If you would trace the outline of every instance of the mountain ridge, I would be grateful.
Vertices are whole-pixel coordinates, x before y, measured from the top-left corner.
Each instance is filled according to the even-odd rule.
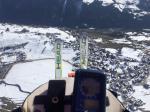
[[[12,2],[9,0],[0,0],[0,22],[9,22],[27,24],[49,25],[55,26],[80,27],[87,27],[110,28],[114,27],[133,28],[150,28],[150,1],[148,0],[16,0]]]

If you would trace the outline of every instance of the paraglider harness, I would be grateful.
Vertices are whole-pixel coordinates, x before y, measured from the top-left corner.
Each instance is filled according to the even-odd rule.
[[[93,73],[93,71],[84,70],[80,70],[76,73],[75,77],[73,93],[70,95],[65,95],[66,87],[66,80],[50,80],[48,84],[48,88],[47,93],[46,95],[39,95],[34,97],[33,105],[35,106],[38,105],[43,105],[45,111],[36,110],[36,109],[32,112],[80,112],[88,110],[90,110],[86,112],[107,112],[107,110],[105,110],[106,107],[113,106],[116,108],[115,105],[111,104],[113,102],[110,102],[109,96],[106,96],[105,92],[98,91],[96,87],[94,88],[90,88],[96,86],[99,88],[99,86],[101,86],[100,88],[101,90],[105,89],[105,80],[101,80],[101,78],[104,78],[105,79],[104,75],[100,73],[94,71],[94,73],[98,73],[96,75],[92,74],[93,75],[87,75],[87,72]],[[28,109],[23,109],[19,108],[13,111],[14,112],[29,112]],[[128,110],[123,107],[121,103],[120,102],[121,107],[120,111],[117,112],[129,112]],[[117,96],[117,95],[115,92],[109,91],[112,96],[116,98],[115,101]],[[98,79],[97,75],[101,75],[99,79]],[[99,95],[98,96],[99,92],[104,95]],[[65,106],[67,106],[68,110],[67,111]],[[84,73],[86,73],[86,75],[81,75]],[[81,90],[80,86],[81,88],[82,86],[83,91]],[[98,82],[94,82],[95,79]],[[98,81],[104,81],[99,83]],[[82,85],[81,82],[81,81],[83,81]],[[86,92],[87,93],[82,93],[84,92],[82,91]],[[114,112],[113,110],[110,112]],[[85,77],[86,79],[86,80],[84,79]],[[87,83],[88,81],[89,83],[89,84]],[[103,82],[104,84],[104,85],[102,84]],[[93,95],[95,95],[95,96],[91,96]],[[71,107],[68,106],[71,105]],[[90,86],[93,85],[95,86]],[[85,94],[87,95],[82,95]]]

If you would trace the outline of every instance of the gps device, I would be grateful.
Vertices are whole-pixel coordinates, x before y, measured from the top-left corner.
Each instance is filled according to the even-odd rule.
[[[73,96],[72,111],[73,112],[105,112],[106,104],[105,105],[106,93],[106,76],[102,73],[97,71],[89,70],[83,70],[81,69],[76,71],[74,86]]]

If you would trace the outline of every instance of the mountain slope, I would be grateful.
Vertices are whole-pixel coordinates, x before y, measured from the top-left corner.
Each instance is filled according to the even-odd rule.
[[[102,3],[102,6],[107,6],[112,5],[116,8],[122,12],[124,10],[129,9],[127,10],[131,11],[131,14],[133,11],[133,14],[141,13],[140,17],[141,16],[149,13],[150,9],[150,1],[148,0],[97,0],[98,1]],[[83,2],[89,5],[90,4],[96,1],[96,0],[87,0],[83,0]]]
[[[17,23],[30,24],[37,24],[41,25],[41,24],[58,26],[67,26],[71,27],[71,26],[75,27],[76,26],[85,27],[89,26],[90,27],[106,27],[104,28],[111,27],[117,27],[138,28],[149,28],[150,26],[150,1],[148,0],[16,0],[12,2],[9,1],[11,0],[0,0],[0,21],[4,22],[8,22],[8,21]]]

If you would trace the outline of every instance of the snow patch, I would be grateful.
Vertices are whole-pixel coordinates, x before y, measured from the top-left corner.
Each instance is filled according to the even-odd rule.
[[[36,33],[47,34],[51,34],[49,33],[54,34],[56,35],[56,38],[60,38],[65,41],[67,42],[71,41],[75,41],[75,39],[72,35],[67,32],[60,30],[57,28],[47,27],[49,28],[43,28],[35,27],[25,26],[13,25],[3,24],[5,25],[0,24],[1,29],[0,27],[0,29],[3,30],[9,29],[9,32],[13,33],[18,32],[20,32],[24,29],[28,30],[30,32],[25,32],[25,34],[31,33],[30,34]],[[8,39],[8,36],[7,37]]]
[[[112,0],[106,0],[108,1],[104,0],[100,0],[98,1],[102,1],[102,6],[107,6],[113,4],[115,2]]]
[[[16,103],[22,103],[27,96],[29,94],[27,94],[20,92],[18,88],[13,86],[8,86],[4,84],[1,84],[0,86],[0,90],[4,92],[0,92],[0,97],[5,97],[12,98],[10,99]]]
[[[97,0],[101,2],[102,2],[102,6],[107,6],[113,3],[115,2],[112,0],[106,0],[108,1],[104,0]],[[94,2],[96,0],[84,0],[82,1],[88,5]]]
[[[103,42],[102,38],[97,38],[99,39],[94,39],[94,41],[98,43],[102,43]]]
[[[136,32],[128,32],[124,34],[130,35],[134,35],[138,33]]]
[[[140,9],[138,5],[140,2],[140,0],[97,0],[98,1],[102,3],[102,6],[107,6],[112,5],[116,8],[121,12],[123,12],[125,8],[126,9],[130,12],[128,13],[132,13],[133,14],[135,18],[140,17],[146,15],[147,15],[150,13],[146,11]],[[84,0],[82,1],[88,5],[92,4],[94,1],[97,1],[95,0]]]
[[[111,53],[117,53],[117,50],[112,48],[106,48],[105,50],[110,52]]]
[[[1,36],[0,41],[0,47],[12,46],[17,45],[28,42],[25,38],[22,37],[26,37],[31,35],[19,34],[8,32],[6,33],[5,33]]]
[[[71,48],[66,48],[62,49],[62,59],[66,60],[67,61],[72,62],[72,58],[76,56],[76,52]]]
[[[83,0],[83,2],[89,5],[90,4],[94,2],[96,0]]]
[[[150,110],[150,101],[148,97],[149,96],[150,98],[150,91],[145,89],[141,86],[134,86],[133,88],[136,90],[133,95],[133,97],[138,98],[136,99],[140,99],[146,104],[143,106],[144,108],[144,110]],[[141,107],[141,108],[142,108],[143,107]]]
[[[150,36],[146,37],[147,36],[129,36],[130,39],[138,41],[150,41]]]
[[[135,50],[131,48],[123,47],[125,48],[122,48],[121,52],[122,56],[127,57],[138,60],[139,62],[141,59],[142,58],[138,55],[143,52],[140,50]]]
[[[128,40],[124,38],[120,39],[116,39],[110,40],[112,43],[123,44],[131,44],[133,43]]]
[[[138,66],[140,64],[137,62],[129,62],[129,66]]]
[[[116,69],[117,73],[123,73],[122,69],[121,68],[117,68],[119,69]]]
[[[69,31],[62,31],[56,28],[38,28],[27,26],[12,25],[4,24],[0,24],[0,28],[3,32],[3,33],[0,37],[0,48],[4,49],[7,51],[10,50],[8,51],[12,53],[15,51],[21,52],[20,51],[24,52],[27,56],[27,60],[30,59],[35,59],[50,58],[54,58],[54,45],[50,42],[56,38],[60,38],[66,42],[75,41],[75,39],[71,34]],[[6,62],[10,61],[14,61],[16,60],[15,58],[17,57],[13,56],[9,57],[9,58],[4,56],[2,60],[0,61]],[[75,55],[71,49],[72,48],[67,48],[66,51],[70,52],[68,56],[70,58],[66,59],[71,62],[71,57]],[[28,30],[28,32],[24,33],[19,33],[24,29]],[[27,43],[26,46],[22,46],[19,45],[26,43]],[[67,57],[67,53],[64,53],[64,58]],[[9,31],[4,31],[7,29],[9,29]],[[15,47],[18,46],[19,46],[21,47]],[[14,49],[11,48],[14,47]],[[50,39],[51,38],[53,39]],[[6,49],[7,47],[7,50]]]

